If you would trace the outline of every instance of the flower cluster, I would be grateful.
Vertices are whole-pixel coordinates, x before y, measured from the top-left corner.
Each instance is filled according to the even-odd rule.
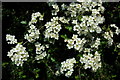
[[[69,21],[69,19],[65,19],[65,17],[59,17],[59,21],[61,21],[63,23],[69,24],[70,19]]]
[[[27,33],[24,37],[24,39],[26,39],[30,42],[32,42],[39,38],[40,32],[38,31],[40,30],[35,27],[37,26],[31,25],[30,24],[30,29],[28,31],[28,35]]]
[[[53,10],[52,15],[57,15],[58,11],[59,13],[59,8],[57,4],[52,4],[52,7],[56,10]]]
[[[31,22],[30,20],[29,25],[36,23],[37,23],[37,18],[39,18],[39,20],[43,20],[43,14],[42,16],[40,12],[35,12],[37,13],[32,13],[31,18]]]
[[[17,43],[17,38],[16,40],[14,35],[7,34],[6,37],[6,41],[9,41],[6,43],[10,44],[14,44]]]
[[[51,20],[51,22],[47,22],[45,25],[46,28],[44,36],[46,37],[44,38],[53,38],[58,40],[59,36],[59,34],[58,34],[61,29],[62,29],[61,24],[58,23],[59,18],[57,17],[53,17]]]
[[[115,30],[115,32],[114,32],[111,30],[105,32],[104,34],[104,38],[108,40],[108,44],[111,46],[113,43],[113,38],[114,34],[119,35],[120,33],[120,29],[114,24],[110,24],[110,28],[114,28]]]
[[[69,49],[73,48],[79,51],[80,53],[83,49],[83,47],[86,42],[85,38],[80,39],[82,38],[78,38],[78,35],[73,34],[72,39],[67,39],[64,41],[69,43],[67,45],[68,49]]]
[[[93,55],[89,53],[87,54],[83,54],[83,57],[81,57],[80,61],[83,65],[84,63],[84,69],[91,68],[92,68],[92,70],[96,72],[98,68],[102,67],[101,66],[101,62],[99,61],[101,61],[100,54],[96,51],[94,55],[93,57]]]
[[[111,24],[110,27],[112,27],[116,29],[115,32],[115,34],[119,35],[120,31],[120,30],[115,24]]]
[[[84,34],[85,35],[90,32],[93,33],[93,32],[100,33],[101,33],[102,30],[100,26],[98,25],[104,22],[104,16],[103,18],[100,14],[100,12],[98,17],[97,15],[99,14],[94,15],[93,14],[90,16],[82,16],[82,17],[81,21],[83,22],[79,23],[76,21],[76,23],[73,28],[74,31],[78,31],[76,32],[80,35]]]
[[[110,31],[104,33],[104,38],[108,40],[108,44],[111,46],[113,43],[113,33],[110,29]]]
[[[66,59],[66,61],[61,62],[61,66],[60,71],[61,74],[65,74],[63,73],[66,72],[65,75],[66,77],[70,77],[72,74],[74,70],[73,67],[74,67],[74,63],[76,63],[76,62],[75,58],[70,58],[72,59]],[[58,71],[55,72],[60,73]]]
[[[25,47],[22,47],[24,46],[18,43],[15,47],[15,48],[12,49],[8,52],[7,57],[8,55],[10,59],[11,58],[12,61],[15,62],[16,65],[18,66],[22,66],[25,60],[26,62],[27,60],[27,59],[29,56],[28,52],[27,52]]]
[[[36,55],[35,59],[38,60],[42,59],[47,56],[45,49],[45,48],[49,48],[49,46],[47,45],[43,46],[45,45],[41,45],[41,43],[37,43],[35,44],[36,50]]]
[[[91,49],[92,48],[84,48],[84,53],[90,53]]]
[[[70,14],[72,18],[73,17],[77,17],[77,14],[82,11],[82,9],[81,4],[73,3],[72,3],[68,6],[70,7],[66,7],[68,12],[66,15]]]
[[[95,42],[91,47],[91,48],[95,48],[98,49],[98,47],[100,44],[100,38],[97,38]]]
[[[37,23],[37,18],[39,18],[39,20],[43,20],[43,15],[40,14],[42,13],[37,12],[35,13],[33,13],[32,16],[31,21],[29,23],[30,29],[28,31],[28,35],[27,33],[24,37],[24,39],[26,39],[30,42],[34,42],[35,40],[39,38],[39,33],[40,35],[39,28],[38,30],[34,24],[35,23]]]

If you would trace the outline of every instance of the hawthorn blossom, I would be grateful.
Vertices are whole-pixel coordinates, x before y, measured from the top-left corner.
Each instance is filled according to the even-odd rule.
[[[6,43],[10,44],[14,44],[17,43],[17,38],[16,40],[14,35],[7,34],[6,37],[6,41],[9,41]]]
[[[75,58],[69,58],[71,59],[66,59],[66,61],[61,62],[60,72],[58,71],[56,71],[56,75],[63,74],[64,74],[64,72],[66,77],[70,77],[72,74],[74,70],[74,68],[73,70],[74,65],[76,62]],[[67,73],[65,73],[65,72],[66,72]]]
[[[45,44],[47,45],[40,45],[42,44],[37,42],[35,45],[36,49],[36,55],[35,59],[38,60],[42,59],[47,56],[47,54],[45,50],[47,48],[49,48],[49,45]]]
[[[30,25],[30,29],[29,29],[27,34],[25,34],[24,39],[26,39],[30,42],[34,42],[35,40],[39,38],[40,33],[39,29],[35,28],[37,27],[33,25]]]
[[[87,54],[83,54],[83,57],[80,58],[80,62],[85,65],[83,66],[85,70],[86,69],[91,68],[95,73],[99,67],[100,69],[101,65],[101,60],[100,55],[97,50],[94,55],[89,53]]]
[[[82,38],[78,38],[78,35],[73,34],[72,39],[67,39],[64,41],[69,43],[67,45],[68,49],[69,49],[73,48],[79,51],[80,53],[83,49],[83,47],[86,42],[85,38],[80,39]]]
[[[12,62],[13,62],[18,66],[22,66],[25,60],[26,62],[27,60],[27,59],[29,56],[28,52],[27,52],[25,47],[22,47],[24,46],[18,43],[15,47],[16,48],[11,49],[8,53],[7,55],[10,59],[11,57]]]

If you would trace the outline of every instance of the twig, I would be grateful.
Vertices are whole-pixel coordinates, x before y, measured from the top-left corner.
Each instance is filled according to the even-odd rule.
[[[24,46],[28,41],[25,41],[27,42],[23,43]]]
[[[46,65],[52,73],[54,76],[54,73],[50,66],[46,63],[48,62],[45,62]]]

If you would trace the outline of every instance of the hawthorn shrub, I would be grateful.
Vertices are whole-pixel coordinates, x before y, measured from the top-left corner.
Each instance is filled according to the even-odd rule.
[[[39,3],[3,3],[3,13],[2,17],[3,21],[3,61],[2,65],[3,73],[3,79],[8,80],[64,80],[119,80],[120,78],[120,34],[120,22],[119,24],[120,16],[120,3],[86,2],[68,2],[64,3],[54,2],[43,2]]]

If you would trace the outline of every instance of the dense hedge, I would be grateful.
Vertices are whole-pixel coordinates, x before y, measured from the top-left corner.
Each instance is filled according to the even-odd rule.
[[[24,41],[24,34],[27,29],[28,29],[27,25],[31,18],[31,14],[39,11],[40,12],[43,14],[44,12],[44,21],[39,25],[43,25],[52,18],[51,13],[51,9],[53,9],[49,7],[48,4],[43,2],[39,3],[28,3],[26,2],[22,3],[16,2],[18,3],[14,3],[10,2],[12,3],[2,3],[2,28],[3,26],[2,35],[3,39],[2,42],[3,46],[2,58],[3,63],[2,64],[2,75],[3,80],[57,80],[55,79],[62,80],[79,80],[77,75],[77,71],[79,70],[75,70],[75,74],[72,74],[76,77],[72,77],[68,78],[62,75],[62,76],[55,77],[52,73],[52,72],[47,70],[50,68],[54,69],[54,67],[50,67],[49,65],[55,65],[57,59],[58,63],[66,59],[76,55],[71,53],[75,51],[73,49],[69,50],[63,48],[66,46],[62,41],[64,40],[61,37],[59,41],[56,41],[54,46],[52,46],[50,47],[54,49],[51,49],[52,55],[50,56],[54,59],[50,59],[51,62],[42,62],[41,61],[39,65],[36,61],[32,63],[31,64],[32,60],[29,61],[22,66],[24,67],[18,67],[11,61],[9,57],[7,57],[7,52],[12,48],[10,47],[15,45],[8,45],[6,41],[6,34],[10,34],[15,35],[19,42]],[[101,57],[102,59],[102,65],[103,65],[102,69],[95,73],[88,69],[88,70],[81,69],[81,80],[119,80],[120,78],[120,51],[118,54],[118,51],[114,51],[114,46],[112,46],[108,48],[103,48],[104,55],[103,53]],[[105,11],[103,15],[104,15],[105,19],[104,25],[108,26],[110,24],[116,24],[120,29],[120,3],[114,3],[116,2],[112,3],[103,3],[104,8],[105,6]],[[120,43],[120,35],[114,37],[114,41]],[[61,32],[61,34],[65,33],[69,33],[71,36],[71,33],[64,31],[65,32]],[[28,44],[29,47],[27,48],[31,48],[32,46],[32,44]],[[27,23],[23,24],[20,22],[24,21]],[[61,5],[63,3],[58,3],[58,5]],[[68,54],[64,54],[62,53],[67,53],[65,52],[69,52]],[[68,4],[70,3],[65,3]]]

